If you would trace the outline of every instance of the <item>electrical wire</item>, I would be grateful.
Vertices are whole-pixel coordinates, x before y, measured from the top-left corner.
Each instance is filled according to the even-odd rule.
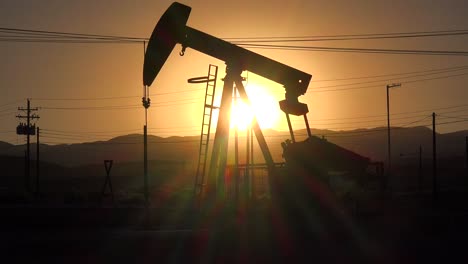
[[[87,97],[75,98],[67,97],[59,98],[61,97],[53,98],[42,98],[40,97],[36,98],[32,98],[33,100],[44,101],[86,101],[107,100],[125,99],[134,98],[142,98],[142,96],[132,95],[128,95],[130,96],[109,97]],[[150,97],[156,97],[162,95],[169,95],[183,93],[188,93],[196,91],[203,91],[203,89],[189,89],[185,90],[177,91],[150,94]]]
[[[34,42],[57,43],[72,43],[76,44],[89,43],[97,43],[101,44],[108,43],[130,43],[140,44],[149,40],[146,38],[142,38],[89,34],[72,33],[48,31],[7,28],[3,27],[0,31],[4,33],[0,41],[11,42]],[[333,47],[299,46],[289,45],[255,44],[259,39],[256,40],[250,39],[250,43],[243,42],[238,45],[251,48],[274,49],[290,50],[313,51],[340,52],[367,53],[400,54],[425,55],[438,55],[461,56],[468,56],[468,51],[410,50],[412,49],[379,49],[375,48],[371,49],[367,48]],[[457,30],[453,31],[436,31],[400,33],[399,35],[395,33],[373,34],[349,35],[340,35],[330,36],[340,40],[362,39],[393,38],[424,37],[465,35],[468,31],[464,30]],[[291,38],[292,41],[298,41],[301,39],[295,38]],[[310,39],[302,39],[302,41],[313,41]],[[270,39],[270,41],[275,42],[279,39]],[[266,38],[260,41],[267,41]],[[328,40],[332,40],[329,35]],[[237,41],[244,41],[240,39]]]
[[[380,82],[386,82],[395,81],[395,77],[391,79],[375,80],[351,83],[334,85],[323,86],[315,87],[310,88],[313,89],[323,89],[340,87],[347,86],[361,85],[364,84]],[[465,68],[460,68],[447,70],[443,71],[428,73],[412,75],[408,76],[400,77],[396,80],[408,79],[412,78],[419,77],[431,76],[436,74],[440,74],[458,71],[467,70],[468,68],[468,67],[463,67]],[[464,74],[468,74],[468,73],[464,73]]]
[[[412,55],[434,55],[457,56],[468,56],[468,51],[462,51],[440,50],[427,50],[405,49],[394,49],[372,48],[362,48],[340,47],[309,46],[282,45],[255,44],[239,44],[239,46],[248,48],[259,49],[289,50],[302,51],[313,51],[332,52],[336,52],[374,54],[389,54]]]
[[[443,125],[450,124],[459,123],[468,122],[468,119],[464,120],[454,121],[448,122],[444,122],[436,123],[436,125]]]
[[[314,125],[318,126],[329,125],[336,125],[351,124],[355,124],[370,123],[381,122],[385,122],[388,120],[386,119],[378,119],[374,120],[356,121],[351,122],[347,122],[331,123],[318,123],[314,122]],[[420,117],[423,115],[418,115],[416,116],[412,116],[402,117],[392,118],[392,120],[401,120],[415,118]],[[301,120],[295,120],[299,122]]]
[[[12,117],[13,114],[17,113],[17,111],[10,111],[12,112],[7,112],[0,114],[0,117],[3,118]]]
[[[364,89],[371,88],[375,88],[382,87],[382,85],[368,85],[370,86],[366,86],[352,87],[344,88],[317,90],[311,89],[310,92],[318,93],[329,92],[345,91],[352,90]],[[434,80],[444,79],[448,78],[464,76],[468,75],[468,73],[461,73],[463,74],[458,74],[443,76],[436,77],[430,78],[426,78],[422,79],[405,81],[404,83],[406,84],[411,83],[422,82]]]
[[[21,101],[20,99],[16,99],[16,100],[8,102],[4,104],[0,105],[0,108],[2,108],[6,106],[16,104]]]
[[[251,41],[258,42],[301,42],[314,41],[347,40],[374,39],[403,38],[453,36],[468,35],[468,30],[443,30],[441,31],[424,31],[408,32],[386,33],[354,34],[302,36],[272,37],[228,37],[223,39],[228,41],[239,42]],[[53,31],[37,30],[13,28],[1,27],[0,32],[8,34],[4,37],[10,37],[23,38],[27,37],[40,39],[51,38],[50,40],[55,40],[58,38],[73,40],[87,40],[110,41],[148,42],[148,38],[122,36],[111,35],[93,34],[73,33]]]
[[[361,131],[354,131],[338,132],[334,132],[322,134],[322,135],[327,136],[333,136],[337,134],[341,134],[338,136],[342,136],[342,134],[346,134],[346,136],[359,134],[357,135],[363,134],[376,133],[389,130],[387,129],[389,128],[384,128],[380,129],[377,129]],[[424,117],[424,118],[413,121],[407,123],[395,125],[391,127],[390,126],[390,130],[394,130],[399,129],[406,128],[410,125],[416,124],[421,122],[430,117],[432,116],[428,115]]]
[[[140,105],[113,105],[109,106],[103,106],[69,107],[40,107],[40,109],[49,110],[119,110],[138,109],[142,109],[144,108]],[[177,106],[189,104],[200,103],[201,97],[199,98],[194,98],[182,99],[174,101],[169,101],[154,103],[153,102],[152,107],[158,107]],[[173,104],[175,103],[173,102],[183,102],[181,103]],[[184,101],[188,101],[189,102],[184,102]]]
[[[315,35],[293,36],[272,36],[264,37],[266,36],[246,37],[228,37],[223,39],[232,41],[241,40],[247,40],[251,41],[258,40],[270,40],[293,39],[321,39],[326,38],[324,39],[335,38],[349,38],[372,37],[400,36],[427,35],[432,34],[430,35],[442,34],[440,35],[451,34],[458,35],[460,33],[467,34],[468,30],[462,29],[452,30],[428,31],[405,32],[385,33],[378,33],[356,34],[352,34],[330,35]]]
[[[433,69],[421,71],[417,71],[400,73],[385,74],[379,75],[364,76],[354,77],[344,78],[326,79],[322,79],[316,80],[318,79],[313,79],[313,83],[327,82],[344,81],[355,80],[360,79],[379,78],[393,76],[416,74],[434,72],[444,71],[449,70],[453,70],[457,69],[468,68],[468,65],[461,65],[463,66],[459,66],[444,68]]]

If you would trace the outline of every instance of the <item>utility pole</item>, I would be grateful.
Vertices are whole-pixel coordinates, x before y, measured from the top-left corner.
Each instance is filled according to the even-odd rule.
[[[39,182],[40,176],[40,129],[41,128],[37,127],[36,138],[36,180],[35,193],[37,198],[39,198],[40,190],[40,186]]]
[[[436,134],[435,119],[436,115],[433,111],[432,116],[432,120],[433,140],[433,199],[434,201],[437,200],[438,196],[438,191],[437,172],[437,158],[436,153],[437,155],[436,144]]]
[[[390,114],[389,95],[389,89],[392,88],[397,87],[401,87],[401,83],[392,83],[394,84],[390,84],[386,85],[386,92],[387,112],[387,130],[388,150],[388,168],[387,177],[384,183],[384,188],[386,189],[390,179],[392,170],[391,161],[391,146],[390,127]]]
[[[18,107],[18,111],[25,111],[27,115],[17,115],[16,117],[20,119],[26,119],[26,124],[21,123],[17,127],[17,135],[26,135],[27,137],[26,163],[25,168],[25,188],[27,192],[31,191],[30,180],[30,135],[35,135],[35,125],[31,126],[31,120],[37,119],[41,118],[37,115],[31,113],[38,110],[38,108],[31,108],[30,103],[30,99],[27,99],[27,108],[22,107]]]
[[[418,177],[418,190],[421,191],[422,191],[422,147],[420,144],[419,149],[419,160]]]
[[[145,109],[145,115],[144,136],[144,189],[145,203],[145,207],[148,208],[149,204],[149,197],[148,176],[148,167],[147,146],[147,110],[150,106],[151,101],[149,97],[149,86],[145,85],[143,87],[143,95],[142,102],[143,106]],[[144,54],[143,52],[144,58],[146,55],[146,41],[144,41],[143,44],[143,48]],[[147,213],[147,218],[149,218],[149,216]]]
[[[468,179],[468,136],[466,136],[466,171],[467,181]]]
[[[143,105],[145,109],[145,115],[144,136],[144,190],[145,202],[145,206],[148,207],[149,203],[149,197],[148,176],[148,167],[147,146],[147,110],[150,106],[151,101],[149,97],[149,88],[148,86],[144,86],[144,94],[142,100]]]

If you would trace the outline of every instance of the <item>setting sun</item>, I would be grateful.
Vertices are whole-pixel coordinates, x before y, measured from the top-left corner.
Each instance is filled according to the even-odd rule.
[[[243,101],[239,100],[232,103],[231,116],[231,129],[236,127],[241,130],[246,130],[250,126],[254,116],[256,117],[262,129],[273,128],[279,122],[279,108],[278,103],[275,98],[263,89],[258,86],[251,86],[248,92],[252,105],[250,106]]]
[[[230,125],[231,123],[231,128],[237,128],[240,130],[246,130],[250,125],[253,119],[253,113],[251,107],[244,102],[242,101],[234,101],[232,104],[231,113],[231,117],[230,115],[231,120]]]

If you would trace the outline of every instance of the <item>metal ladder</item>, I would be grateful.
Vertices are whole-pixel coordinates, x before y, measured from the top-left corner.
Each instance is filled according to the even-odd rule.
[[[202,126],[200,140],[199,155],[197,169],[195,178],[194,195],[194,200],[196,204],[200,203],[203,192],[203,189],[205,185],[205,179],[207,158],[210,135],[211,124],[212,120],[212,115],[213,109],[218,109],[220,108],[213,105],[216,86],[217,74],[218,70],[218,66],[210,64],[209,66],[208,75],[205,80],[206,84],[206,91],[205,96],[204,109],[202,121]]]

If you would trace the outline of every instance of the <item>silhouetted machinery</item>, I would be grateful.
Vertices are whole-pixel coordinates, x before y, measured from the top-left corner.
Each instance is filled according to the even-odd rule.
[[[191,9],[189,6],[174,2],[161,17],[152,34],[145,54],[143,74],[143,83],[146,87],[151,85],[177,43],[183,47],[179,55],[184,55],[186,48],[190,48],[224,61],[226,65],[226,73],[219,111],[219,115],[208,174],[207,191],[213,193],[222,191],[216,186],[223,186],[224,174],[227,158],[227,148],[228,144],[231,101],[234,87],[238,90],[242,99],[249,105],[249,100],[244,88],[241,75],[242,71],[249,71],[283,85],[285,90],[285,100],[280,102],[280,108],[286,115],[291,135],[294,142],[294,136],[288,114],[297,115],[303,115],[310,135],[310,131],[306,115],[308,111],[307,105],[299,102],[298,97],[305,94],[312,76],[296,69],[225,41],[190,27],[186,25]],[[274,171],[274,162],[257,121],[254,119],[252,126],[270,173]],[[270,185],[272,180],[270,175]]]

